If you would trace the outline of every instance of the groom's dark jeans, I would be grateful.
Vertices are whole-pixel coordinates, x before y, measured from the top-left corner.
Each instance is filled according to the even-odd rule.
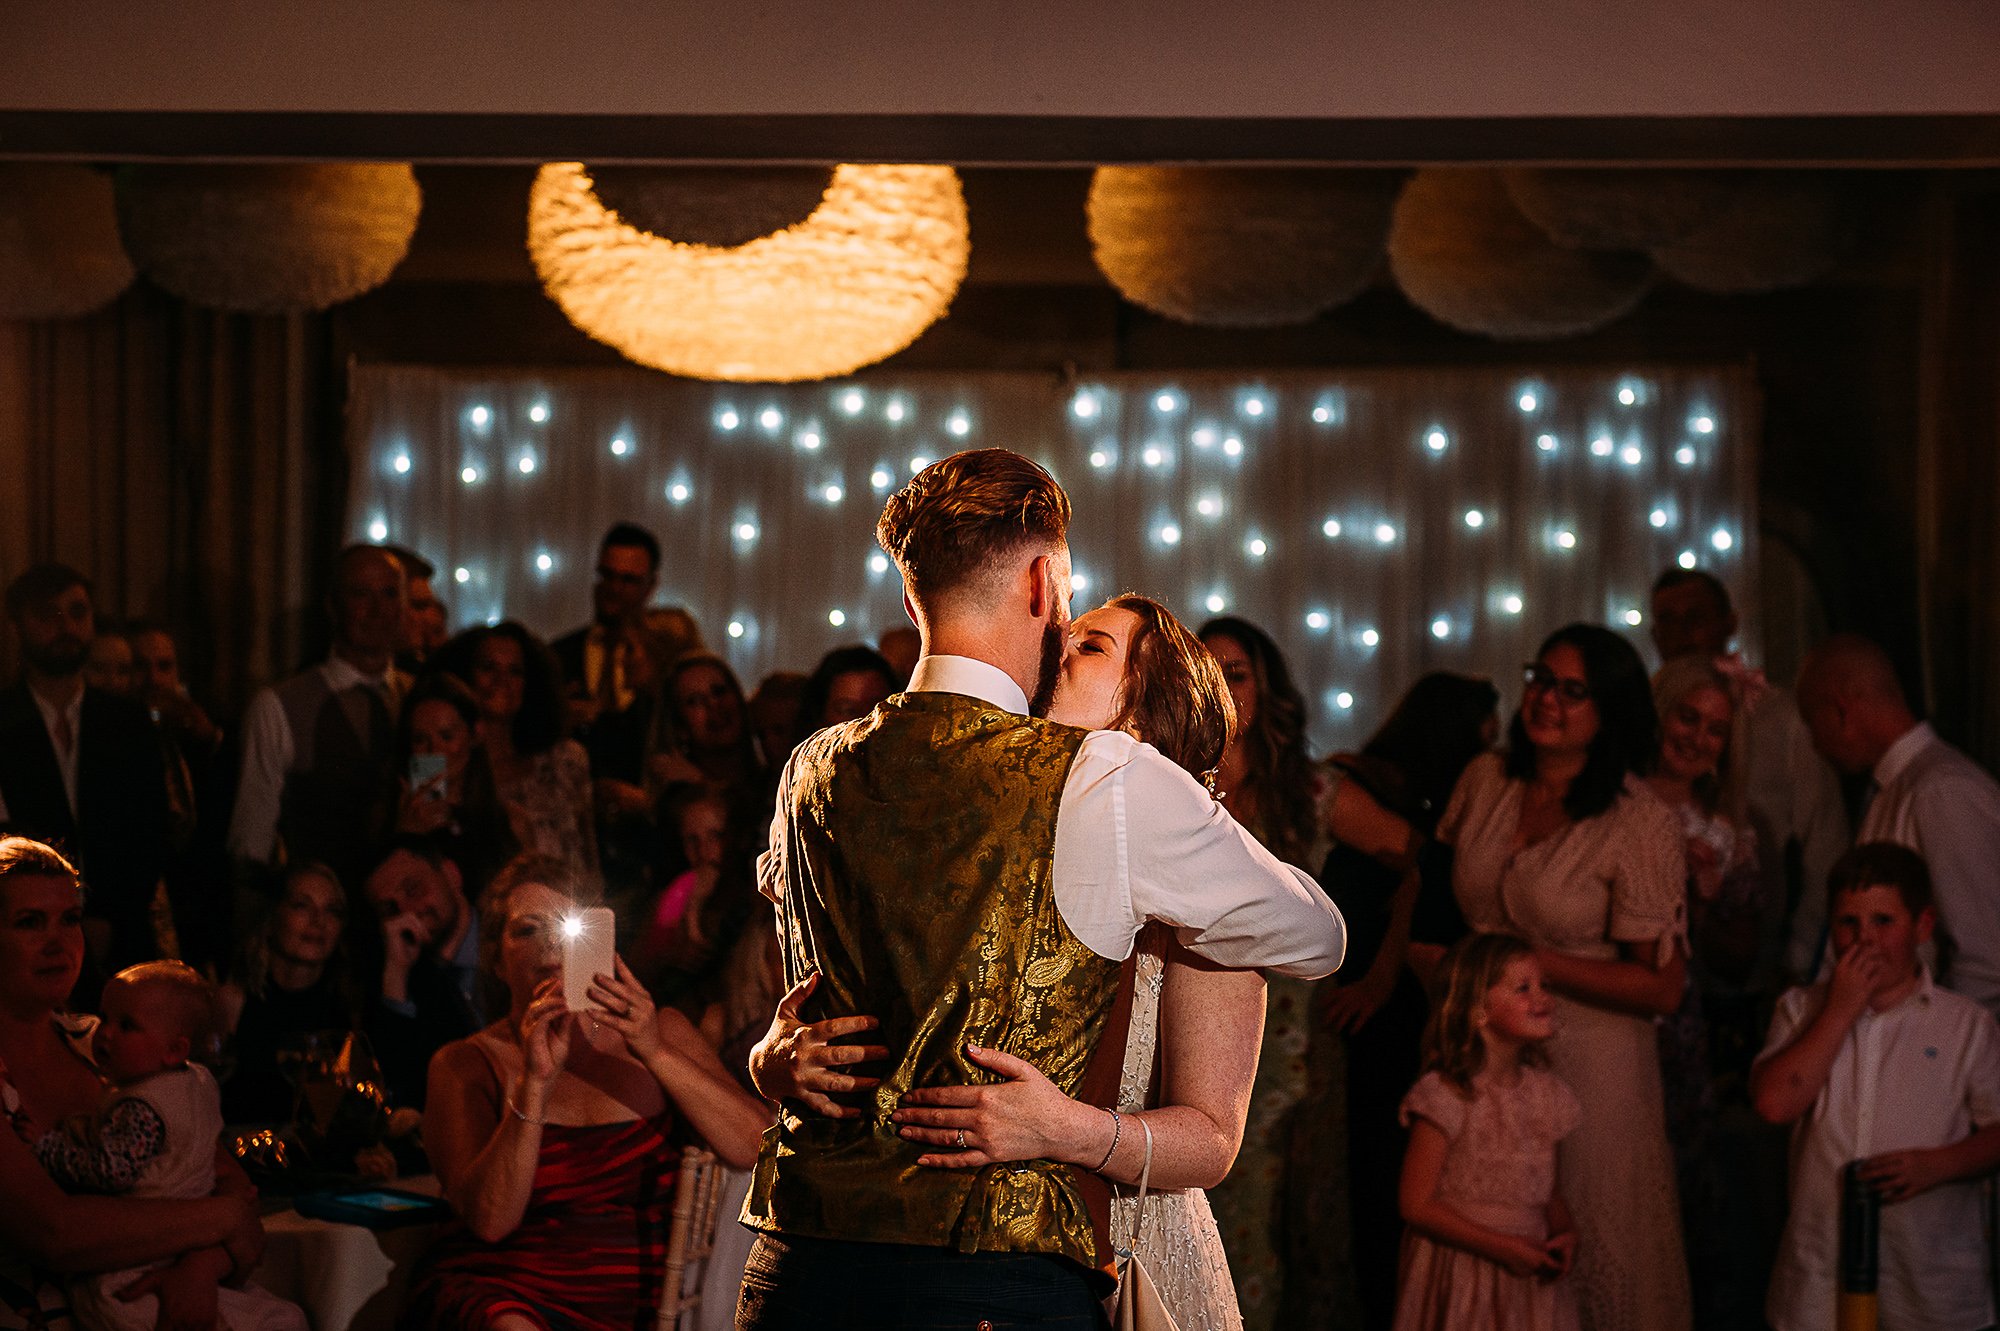
[[[736,1319],[737,1331],[1000,1331],[1006,1328],[1029,1327],[1067,1331],[1099,1331],[1107,1325],[1102,1303],[1092,1291],[1092,1278],[1076,1265],[1055,1257],[1008,1253],[959,1253],[947,1249],[761,1234],[746,1267]]]

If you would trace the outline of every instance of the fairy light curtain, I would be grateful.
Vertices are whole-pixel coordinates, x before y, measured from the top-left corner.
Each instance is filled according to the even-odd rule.
[[[929,460],[966,447],[1003,444],[1043,461],[1071,492],[1078,609],[1127,588],[1161,597],[1191,623],[1228,612],[1264,625],[1285,648],[1313,713],[1312,738],[1321,752],[1360,743],[1418,674],[1436,668],[1491,675],[1514,698],[1517,668],[1550,629],[1575,619],[1612,623],[1643,645],[1650,581],[1671,563],[1710,568],[1731,584],[1754,625],[1754,394],[1743,370],[1679,367],[1521,372],[1465,369],[1102,375],[1075,382],[1011,373],[903,373],[799,386],[717,385],[621,369],[532,372],[356,366],[350,416],[350,535],[410,545],[439,566],[438,588],[458,626],[513,617],[550,636],[586,620],[597,537],[613,520],[633,519],[656,531],[665,546],[659,603],[686,606],[750,686],[771,669],[809,670],[823,652],[905,622],[897,576],[872,539],[883,498]]]

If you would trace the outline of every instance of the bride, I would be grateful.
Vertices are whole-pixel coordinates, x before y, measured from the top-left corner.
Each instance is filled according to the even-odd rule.
[[[1150,925],[1137,938],[1132,1013],[1118,1103],[1125,1133],[1149,1127],[1155,1146],[1143,1216],[1129,1190],[1115,1194],[1111,1230],[1114,1244],[1134,1248],[1182,1331],[1241,1331],[1242,1323],[1218,1230],[1203,1191],[1225,1178],[1241,1143],[1264,1019],[1264,982],[1259,973],[1223,970],[1180,948],[1164,926]],[[1164,607],[1149,598],[1125,594],[1076,619],[1048,720],[1088,729],[1122,729],[1151,744],[1198,778],[1214,770],[1235,719],[1221,670],[1200,642]],[[904,1096],[894,1118],[903,1137],[939,1149],[918,1159],[926,1167],[966,1170],[1021,1159],[1051,1159],[1091,1171],[1099,1168],[1105,1109],[1068,1098],[1030,1064],[998,1051],[972,1048],[967,1057],[1004,1079],[988,1085],[921,1087]],[[882,1047],[833,1042],[874,1028],[874,1018],[855,1015],[804,1025],[797,1012],[817,977],[809,976],[784,997],[770,1033],[751,1055],[752,1078],[768,1097],[802,1102],[824,1114],[852,1118],[862,1111],[829,1097],[876,1086],[876,1079],[839,1070],[888,1055]],[[1139,1181],[1114,1170],[1104,1172],[1110,1182],[1131,1187]],[[956,1149],[968,1133],[987,1149]]]

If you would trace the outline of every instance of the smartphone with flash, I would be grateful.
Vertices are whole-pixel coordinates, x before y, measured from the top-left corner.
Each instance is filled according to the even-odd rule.
[[[420,754],[410,756],[408,768],[408,784],[412,792],[424,792],[427,798],[436,799],[443,798],[444,793],[440,779],[445,775],[447,760],[444,754]]]
[[[590,907],[566,915],[561,921],[564,996],[566,1004],[574,1011],[602,1009],[587,996],[596,975],[615,974],[615,918],[609,907]]]

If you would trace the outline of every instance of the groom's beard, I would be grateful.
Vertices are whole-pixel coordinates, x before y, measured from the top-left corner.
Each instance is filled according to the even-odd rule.
[[[1051,621],[1045,628],[1036,690],[1030,700],[1030,715],[1045,718],[1053,701],[1059,680],[1067,642],[1067,630]]]

